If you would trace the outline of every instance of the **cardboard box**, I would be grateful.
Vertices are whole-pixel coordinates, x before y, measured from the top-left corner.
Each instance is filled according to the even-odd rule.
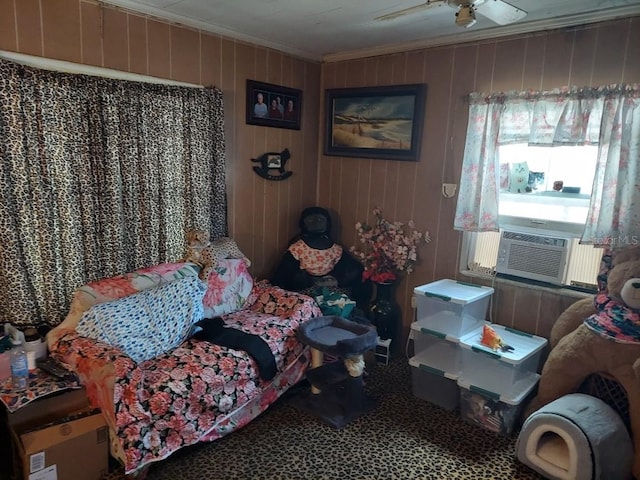
[[[24,430],[33,428],[88,409],[89,405],[84,389],[74,389],[59,392],[36,399],[12,413],[8,414],[8,423],[10,427]]]
[[[9,423],[15,445],[15,455],[20,460],[17,466],[22,472],[16,474],[16,478],[27,480],[98,480],[108,472],[108,431],[102,414],[95,410],[89,410],[84,390],[79,390],[36,401],[11,415]],[[13,418],[17,413],[22,416]],[[29,407],[35,407],[24,412]]]
[[[106,424],[100,412],[94,412],[66,422],[56,424],[30,432],[18,434],[20,440],[18,446],[22,463],[23,479],[30,480],[98,480],[108,472],[108,436]]]

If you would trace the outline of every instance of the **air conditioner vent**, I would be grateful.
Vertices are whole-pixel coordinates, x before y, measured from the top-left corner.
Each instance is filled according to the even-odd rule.
[[[500,240],[496,269],[497,273],[500,273],[557,284],[562,284],[565,280],[570,242],[568,238],[563,238],[533,234],[525,232],[509,231],[503,231]]]
[[[508,240],[516,240],[524,242],[558,246],[559,247],[563,247],[566,245],[567,239],[557,238],[537,235],[522,233],[506,231],[503,233],[503,237]]]
[[[521,272],[548,276],[553,277],[558,277],[562,270],[562,260],[563,252],[559,250],[551,251],[549,249],[539,248],[530,245],[512,244],[507,262],[509,269]]]

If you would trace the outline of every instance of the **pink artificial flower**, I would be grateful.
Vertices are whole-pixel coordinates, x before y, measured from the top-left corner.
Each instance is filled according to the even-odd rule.
[[[417,260],[417,247],[422,243],[428,243],[430,239],[429,234],[417,231],[413,220],[409,221],[406,225],[400,222],[390,222],[383,218],[382,211],[378,206],[373,209],[376,224],[370,225],[359,222],[355,224],[358,239],[362,246],[361,250],[353,246],[349,249],[364,265],[363,280],[370,280],[377,283],[382,283],[394,281],[398,278],[400,273],[406,271],[409,275],[413,270],[413,266]]]

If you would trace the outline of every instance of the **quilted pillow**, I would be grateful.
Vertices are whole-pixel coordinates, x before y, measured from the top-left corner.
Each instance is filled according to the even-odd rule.
[[[118,348],[138,363],[155,357],[179,345],[189,336],[193,325],[204,317],[202,302],[206,287],[197,277],[187,277],[181,280],[174,281],[108,302],[96,304],[83,314],[75,330],[82,335],[107,343]]]
[[[240,310],[244,305],[253,287],[253,280],[248,270],[247,264],[242,259],[221,259],[217,265],[209,274],[207,290],[203,300],[205,317],[209,318]]]
[[[200,274],[201,279],[206,280],[214,269],[223,259],[243,259],[248,268],[251,266],[251,262],[242,252],[232,238],[226,237],[219,238],[213,242],[209,242],[208,232],[196,230],[187,233],[188,243],[188,252],[187,261],[193,262],[202,266],[202,270]]]
[[[178,263],[163,263],[131,272],[120,276],[107,278],[92,282],[78,288],[74,293],[69,312],[62,323],[52,330],[47,336],[50,348],[60,334],[69,329],[75,329],[83,313],[94,305],[118,299],[131,294],[169,282],[183,278],[198,275],[200,269],[196,264],[180,262]]]
[[[106,301],[113,300],[175,280],[191,276],[197,276],[199,272],[199,267],[191,263],[163,263],[131,272],[120,276],[103,279],[84,285],[76,290],[74,299],[78,299],[85,305],[89,306]]]

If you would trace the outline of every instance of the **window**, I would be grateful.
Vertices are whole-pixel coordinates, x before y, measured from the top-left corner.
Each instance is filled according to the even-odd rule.
[[[498,150],[500,168],[498,209],[501,232],[465,233],[465,244],[467,248],[461,253],[463,269],[492,275],[496,269],[502,232],[507,231],[529,232],[538,236],[568,238],[566,260],[562,283],[571,286],[593,289],[599,268],[602,250],[589,245],[579,245],[579,238],[586,222],[597,160],[598,146],[529,146],[525,144],[501,145]],[[540,263],[540,258],[530,258],[531,262]]]
[[[565,88],[548,91],[495,92],[488,95],[476,91],[468,95],[469,113],[454,225],[454,229],[466,232],[495,232],[510,227],[507,222],[515,222],[516,227],[533,232],[506,232],[501,238],[499,253],[493,253],[496,247],[495,234],[469,233],[465,235],[466,255],[461,264],[492,269],[494,257],[499,270],[503,268],[505,258],[511,261],[511,251],[517,252],[517,260],[534,270],[542,264],[552,264],[553,248],[561,250],[561,256],[555,260],[556,269],[564,269],[564,259],[569,252],[569,269],[550,277],[561,283],[594,282],[600,250],[576,244],[579,236],[582,244],[620,247],[639,243],[640,229],[637,214],[640,209],[640,166],[637,161],[640,156],[640,89],[635,85],[618,84],[599,87]],[[587,167],[590,148],[576,145],[597,145],[595,168]],[[573,273],[576,265],[588,265],[588,273]],[[535,147],[547,147],[545,153]]]
[[[574,146],[544,147],[528,146],[524,144],[499,146],[498,152],[500,160],[500,181],[499,212],[500,218],[513,217],[534,218],[553,222],[570,223],[584,225],[586,221],[597,159],[597,146]]]

